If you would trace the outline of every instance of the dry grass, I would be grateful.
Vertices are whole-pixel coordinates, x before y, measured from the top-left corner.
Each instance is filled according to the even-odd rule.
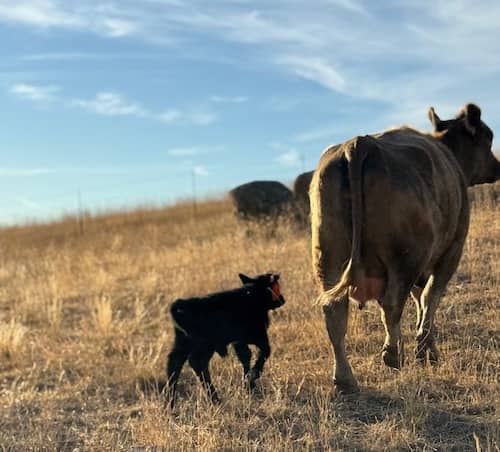
[[[497,186],[483,189],[475,198],[471,228],[464,257],[438,312],[439,345],[444,361],[436,368],[419,368],[409,356],[401,373],[383,367],[379,355],[384,337],[377,307],[372,305],[362,312],[352,309],[348,343],[351,362],[362,387],[360,395],[341,397],[332,394],[331,374],[332,354],[320,310],[310,303],[316,295],[311,276],[308,235],[282,224],[273,235],[265,227],[255,226],[249,232],[234,220],[227,201],[212,201],[198,205],[195,219],[189,203],[160,211],[155,209],[85,218],[83,236],[74,218],[51,224],[19,227],[0,231],[0,449],[125,450],[156,447],[167,450],[473,450],[494,451],[499,449],[499,344],[500,222]],[[255,396],[250,398],[241,387],[240,368],[234,357],[223,361],[216,356],[211,363],[214,380],[224,401],[220,406],[209,405],[190,370],[184,369],[180,398],[174,413],[164,411],[157,390],[162,385],[165,356],[173,335],[167,309],[173,299],[236,286],[238,272],[256,273],[270,270],[281,271],[287,305],[273,314],[270,335],[273,353]],[[414,309],[409,302],[403,320],[408,353],[414,338]]]

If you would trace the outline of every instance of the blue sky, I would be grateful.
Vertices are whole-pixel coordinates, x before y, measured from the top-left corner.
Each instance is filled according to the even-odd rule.
[[[453,116],[465,102],[474,101],[483,108],[483,119],[496,131],[500,123],[500,44],[499,33],[500,3],[496,0],[371,1],[367,0],[106,0],[0,0],[0,123],[0,224],[11,224],[29,219],[50,219],[76,210],[80,191],[82,207],[96,211],[148,203],[169,203],[191,196],[193,173],[198,197],[216,195],[240,183],[256,179],[274,179],[289,183],[301,171],[314,168],[324,147],[358,134],[370,133],[403,123],[428,130],[427,109],[432,104],[441,117]]]

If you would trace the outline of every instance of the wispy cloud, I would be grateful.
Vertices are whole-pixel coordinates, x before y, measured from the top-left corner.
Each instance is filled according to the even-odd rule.
[[[184,116],[188,121],[198,125],[209,125],[213,123],[217,120],[217,116],[214,112],[208,111],[201,110],[197,111],[193,111],[186,114]]]
[[[55,2],[51,0],[17,0],[14,2],[7,0],[0,1],[0,20],[6,22],[12,22],[46,28],[51,27],[79,27],[83,25],[81,18],[75,14],[69,13],[59,8]]]
[[[202,109],[198,110],[186,110],[182,111],[177,109],[170,109],[159,113],[149,112],[148,116],[152,118],[160,121],[166,124],[177,124],[184,125],[189,124],[202,126],[206,126],[212,124],[218,120],[218,115],[214,112]]]
[[[0,0],[0,22],[4,22],[45,29],[57,28],[78,31],[86,31],[112,38],[118,38],[138,34],[141,30],[141,24],[129,17],[136,16],[125,3],[121,9],[116,8],[112,3],[103,5],[98,1],[91,0],[82,5],[81,3],[73,0],[20,0],[13,1],[8,0]]]
[[[289,44],[298,43],[312,45],[318,45],[321,41],[320,37],[305,32],[297,27],[291,27],[267,17],[259,10],[241,11],[221,8],[219,4],[214,3],[215,9],[203,7],[200,2],[196,12],[187,8],[169,16],[169,20],[178,25],[205,31],[227,38],[233,41],[251,44],[260,44],[272,41]]]
[[[182,148],[174,148],[167,150],[167,154],[171,156],[181,157],[194,156],[199,154],[200,153],[200,149],[196,147],[184,147]]]
[[[95,113],[99,115],[110,116],[129,116],[144,117],[150,114],[143,107],[136,103],[131,102],[127,100],[121,95],[115,92],[99,92],[94,98],[89,100],[79,99],[74,99],[70,102],[73,106],[81,108],[89,112]]]
[[[322,58],[316,57],[294,56],[284,56],[277,59],[277,63],[288,68],[299,77],[315,82],[329,89],[336,91],[343,91],[345,84],[345,80],[333,66],[329,62]]]
[[[226,96],[214,95],[210,97],[210,100],[215,103],[243,103],[248,101],[248,97],[244,96]]]
[[[209,171],[208,170],[205,166],[199,165],[198,165],[193,168],[193,173],[198,176],[207,176],[209,175]]]
[[[156,119],[167,124],[171,124],[177,121],[182,117],[182,113],[179,111],[175,109],[170,109],[162,112],[156,115]]]
[[[138,25],[128,20],[113,18],[103,19],[102,23],[104,30],[105,34],[111,37],[121,37],[125,36],[130,35],[138,31]]]
[[[480,91],[476,86],[486,74],[493,76],[500,71],[500,60],[490,56],[500,54],[500,40],[494,39],[500,14],[500,2],[493,0],[482,0],[475,3],[473,8],[463,0],[436,0],[430,9],[425,1],[411,0],[404,3],[388,0],[383,9],[363,0],[318,0],[318,8],[312,8],[304,2],[280,0],[270,2],[263,0],[229,2],[225,0],[149,0],[141,2],[130,0],[114,1],[103,3],[97,0],[88,0],[83,4],[74,0],[0,0],[0,21],[45,28],[66,28],[93,33],[115,39],[127,36],[150,42],[176,44],[185,56],[193,56],[193,50],[227,43],[241,45],[242,52],[255,64],[267,71],[280,71],[315,84],[343,98],[364,102],[380,102],[388,112],[407,111],[420,102],[450,103],[460,93],[469,97]],[[210,110],[192,111],[170,107],[163,113],[140,107],[149,112],[146,116],[168,124],[212,124],[218,115]],[[211,104],[244,102],[245,96],[228,96],[216,93],[210,99]],[[390,8],[392,14],[385,14],[385,7]],[[386,37],[390,28],[391,40]]]
[[[205,154],[209,154],[222,151],[224,148],[224,146],[189,146],[191,147],[186,147],[172,148],[167,150],[167,154],[171,156],[179,157],[183,157],[194,156]]]
[[[281,154],[276,157],[276,161],[280,164],[284,166],[293,167],[299,166],[300,165],[301,157],[300,153],[295,149],[289,149],[291,150],[285,152]]]
[[[101,92],[91,99],[71,99],[71,105],[92,113],[105,116],[131,116],[139,118],[144,118],[156,120],[169,125],[176,124],[188,124],[204,126],[214,123],[217,119],[217,115],[211,111],[205,110],[191,110],[181,111],[177,109],[168,109],[158,113],[147,108],[136,102],[130,101],[118,92]]]
[[[45,210],[45,207],[44,207],[37,202],[31,200],[31,199],[24,197],[20,196],[16,196],[15,200],[27,208],[37,210]]]
[[[110,117],[125,117],[125,116],[150,119],[167,124],[191,125],[206,126],[212,124],[218,120],[217,113],[205,108],[191,108],[183,110],[172,108],[159,112],[151,110],[137,102],[128,99],[120,93],[113,91],[106,91],[98,92],[93,98],[74,98],[58,95],[60,88],[54,85],[43,86],[21,83],[17,83],[10,86],[8,91],[21,99],[40,102],[57,101],[66,106],[83,110],[89,113]]]
[[[17,83],[10,86],[9,91],[13,94],[22,99],[34,101],[49,101],[54,100],[55,93],[59,90],[59,87],[52,85],[45,86],[28,84],[22,83]]]
[[[361,4],[360,3],[353,0],[326,0],[326,2],[332,5],[337,6],[351,12],[353,12],[364,15],[368,15],[368,10]]]

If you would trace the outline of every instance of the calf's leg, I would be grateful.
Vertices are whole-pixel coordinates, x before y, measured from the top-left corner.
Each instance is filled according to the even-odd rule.
[[[181,372],[181,370],[191,350],[191,345],[184,335],[176,330],[176,333],[174,345],[172,349],[169,353],[167,359],[166,371],[167,375],[166,394],[171,408],[174,405],[177,382]]]
[[[250,366],[252,353],[248,345],[244,343],[239,342],[233,344],[233,346],[237,356],[243,367],[243,374],[245,378],[250,370]]]
[[[212,383],[211,378],[208,367],[211,358],[214,352],[213,349],[198,348],[193,351],[189,357],[189,362],[194,371],[205,389],[210,399],[214,402],[220,402],[215,388]]]
[[[268,339],[267,333],[264,333],[262,337],[258,340],[257,340],[255,345],[259,348],[259,351],[256,362],[248,375],[248,381],[249,389],[251,390],[255,389],[255,383],[257,379],[259,379],[263,371],[264,365],[266,361],[269,357],[271,353],[271,351]]]

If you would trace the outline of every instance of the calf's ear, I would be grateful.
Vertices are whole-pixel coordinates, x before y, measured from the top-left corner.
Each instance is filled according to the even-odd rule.
[[[430,107],[428,112],[428,116],[432,124],[434,131],[437,132],[442,131],[443,127],[442,122],[438,115],[436,113],[434,109],[434,107]]]
[[[473,104],[468,104],[463,108],[464,115],[465,125],[468,131],[473,135],[475,134],[477,129],[481,123],[481,110],[477,105]]]
[[[253,281],[253,279],[241,273],[239,273],[239,277],[242,283],[242,284],[246,284],[254,282]]]

